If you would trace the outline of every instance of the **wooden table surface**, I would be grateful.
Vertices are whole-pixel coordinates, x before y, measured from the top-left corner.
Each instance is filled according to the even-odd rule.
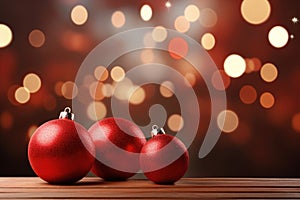
[[[183,178],[174,185],[158,185],[146,180],[130,180],[123,182],[103,182],[101,179],[92,177],[85,178],[74,185],[51,185],[46,183],[40,179],[35,177],[28,178],[4,177],[0,179],[0,199],[199,199],[220,198],[224,199],[229,198],[245,198],[249,199],[254,198],[269,199],[267,198],[287,199],[291,198],[300,199],[300,179],[272,178]]]

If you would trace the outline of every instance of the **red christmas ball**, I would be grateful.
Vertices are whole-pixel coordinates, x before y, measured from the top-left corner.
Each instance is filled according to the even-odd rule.
[[[99,177],[109,181],[116,181],[125,180],[129,178],[139,171],[140,168],[139,163],[139,154],[141,149],[146,141],[144,135],[138,126],[131,122],[127,120],[119,118],[106,118],[95,123],[89,130],[89,132],[95,145],[96,151],[96,159],[94,164],[92,168],[92,172]]]
[[[184,144],[177,138],[173,136],[164,133],[163,129],[160,129],[160,131],[153,135],[151,139],[146,142],[141,151],[140,158],[140,165],[142,170],[147,178],[155,183],[160,184],[172,184],[179,180],[185,173],[188,167],[189,157],[188,152]],[[154,128],[155,131],[159,129]]]
[[[76,182],[84,177],[90,170],[94,162],[94,157],[95,147],[87,131],[84,127],[70,119],[68,119],[68,116],[72,116],[69,108],[62,112],[61,119],[51,120],[41,125],[34,133],[29,141],[28,152],[28,156],[30,164],[35,173],[41,178],[46,181],[53,184],[67,184]]]

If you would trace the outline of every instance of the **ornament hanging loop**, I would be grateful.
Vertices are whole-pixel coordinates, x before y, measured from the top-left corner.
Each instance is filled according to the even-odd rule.
[[[165,133],[164,129],[157,126],[158,125],[153,125],[152,128],[151,133],[151,137],[153,137],[157,135],[164,134],[165,134]]]
[[[71,111],[71,108],[69,107],[67,107],[63,110],[65,111],[60,112],[59,119],[65,119],[74,120],[74,115]]]

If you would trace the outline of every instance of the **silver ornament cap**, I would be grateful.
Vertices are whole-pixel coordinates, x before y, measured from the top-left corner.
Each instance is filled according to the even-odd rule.
[[[59,119],[65,119],[74,120],[74,115],[71,111],[71,108],[69,107],[67,107],[63,110],[65,111],[60,112]]]
[[[164,129],[157,126],[158,125],[153,125],[152,128],[151,133],[151,137],[153,137],[157,135],[164,134],[165,134],[165,133]]]

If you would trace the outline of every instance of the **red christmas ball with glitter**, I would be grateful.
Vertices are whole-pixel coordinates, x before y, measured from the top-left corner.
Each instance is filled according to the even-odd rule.
[[[187,149],[183,143],[177,138],[171,135],[166,134],[162,128],[158,128],[157,126],[153,126],[152,134],[152,138],[144,145],[141,151],[140,158],[140,163],[141,169],[144,173],[147,178],[155,183],[160,184],[172,184],[179,180],[184,175],[188,168],[189,158]]]
[[[73,121],[74,116],[70,108],[66,108],[64,112],[61,112],[60,118],[46,122],[39,127],[34,133],[30,139],[28,147],[28,156],[30,164],[34,172],[42,179],[53,184],[67,184],[76,182],[83,178],[90,170],[94,162],[95,147],[89,134],[85,128],[79,124]]]
[[[119,118],[108,118],[101,120],[92,125],[89,131],[95,145],[96,151],[96,159],[94,164],[92,168],[92,172],[99,177],[109,181],[116,181],[125,180],[129,178],[138,172],[140,168],[139,163],[139,154],[142,148],[146,141],[144,135],[138,126],[132,122],[125,119]]]

